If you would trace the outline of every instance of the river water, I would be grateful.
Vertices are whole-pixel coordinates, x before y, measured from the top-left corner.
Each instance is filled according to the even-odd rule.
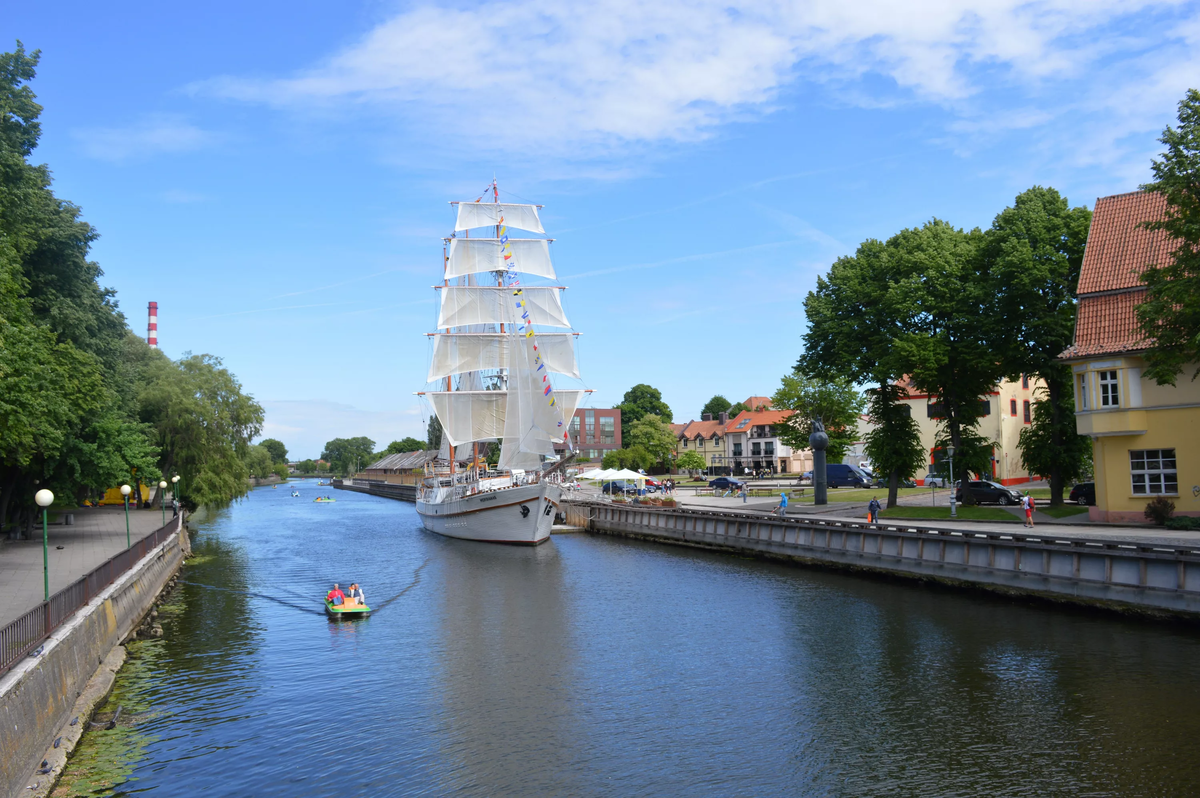
[[[183,571],[184,583],[161,611],[164,639],[134,643],[107,709],[124,708],[116,730],[88,732],[56,795],[269,796],[461,795],[466,796],[1155,796],[1200,794],[1200,629],[1146,622],[586,534],[558,535],[536,550],[452,541],[422,531],[412,505],[308,484],[292,499],[289,487],[265,488],[193,529],[194,558]],[[375,612],[369,619],[338,623],[325,620],[319,597],[335,582],[360,581]],[[326,492],[336,503],[312,502]]]

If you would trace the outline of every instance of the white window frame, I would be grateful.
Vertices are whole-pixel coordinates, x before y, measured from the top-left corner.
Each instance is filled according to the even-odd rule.
[[[1097,372],[1101,407],[1120,407],[1119,374],[1118,370],[1102,370]]]
[[[1165,449],[1129,450],[1132,495],[1140,496],[1178,495],[1178,478],[1175,448]]]
[[[1080,400],[1080,409],[1085,411],[1089,408],[1088,399],[1088,386],[1087,371],[1078,374],[1078,393]]]

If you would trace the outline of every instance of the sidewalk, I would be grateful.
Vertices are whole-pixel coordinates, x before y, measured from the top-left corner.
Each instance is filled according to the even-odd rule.
[[[68,526],[55,524],[48,526],[50,595],[72,583],[126,547],[126,532],[123,506],[74,509],[74,525]],[[26,541],[6,541],[0,544],[0,627],[5,625],[41,603],[44,593],[41,528],[39,523],[33,539]],[[136,541],[162,526],[162,514],[159,508],[151,510],[129,510],[130,539]],[[167,521],[172,517],[168,507]]]

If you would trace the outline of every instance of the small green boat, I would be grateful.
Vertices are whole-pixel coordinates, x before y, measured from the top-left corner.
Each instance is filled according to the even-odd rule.
[[[324,603],[327,614],[334,619],[346,619],[362,617],[367,617],[372,610],[364,604],[359,604],[349,605],[345,603],[335,606],[327,598]]]

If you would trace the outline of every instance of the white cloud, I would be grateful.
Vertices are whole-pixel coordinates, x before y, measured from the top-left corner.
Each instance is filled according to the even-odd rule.
[[[842,101],[883,104],[916,99],[962,110],[988,85],[1011,85],[1035,92],[1040,84],[1084,79],[1100,59],[1118,60],[1113,49],[1146,47],[1146,42],[1126,42],[1111,29],[1132,15],[1173,14],[1172,5],[1194,12],[1184,0],[929,0],[900,3],[889,0],[814,0],[805,3],[770,0],[735,8],[716,0],[576,0],[551,4],[512,0],[467,9],[417,5],[378,25],[359,41],[313,68],[290,77],[268,80],[221,77],[191,87],[197,91],[298,110],[363,108],[398,114],[406,125],[440,137],[448,134],[486,148],[590,157],[635,144],[691,141],[708,135],[716,125],[773,110],[786,86],[799,80],[833,85]],[[874,76],[892,88],[874,91],[892,96],[867,97],[861,78]],[[1036,125],[1043,110],[1026,111],[1025,122]],[[1167,80],[1176,96],[1184,75]],[[1174,44],[1187,32],[1175,24]],[[1128,28],[1152,32],[1153,26],[1138,24]]]
[[[197,150],[209,146],[218,140],[220,136],[195,126],[179,116],[164,114],[149,114],[127,127],[100,127],[75,130],[72,134],[87,155],[104,160],[119,161],[163,153],[179,153]]]

